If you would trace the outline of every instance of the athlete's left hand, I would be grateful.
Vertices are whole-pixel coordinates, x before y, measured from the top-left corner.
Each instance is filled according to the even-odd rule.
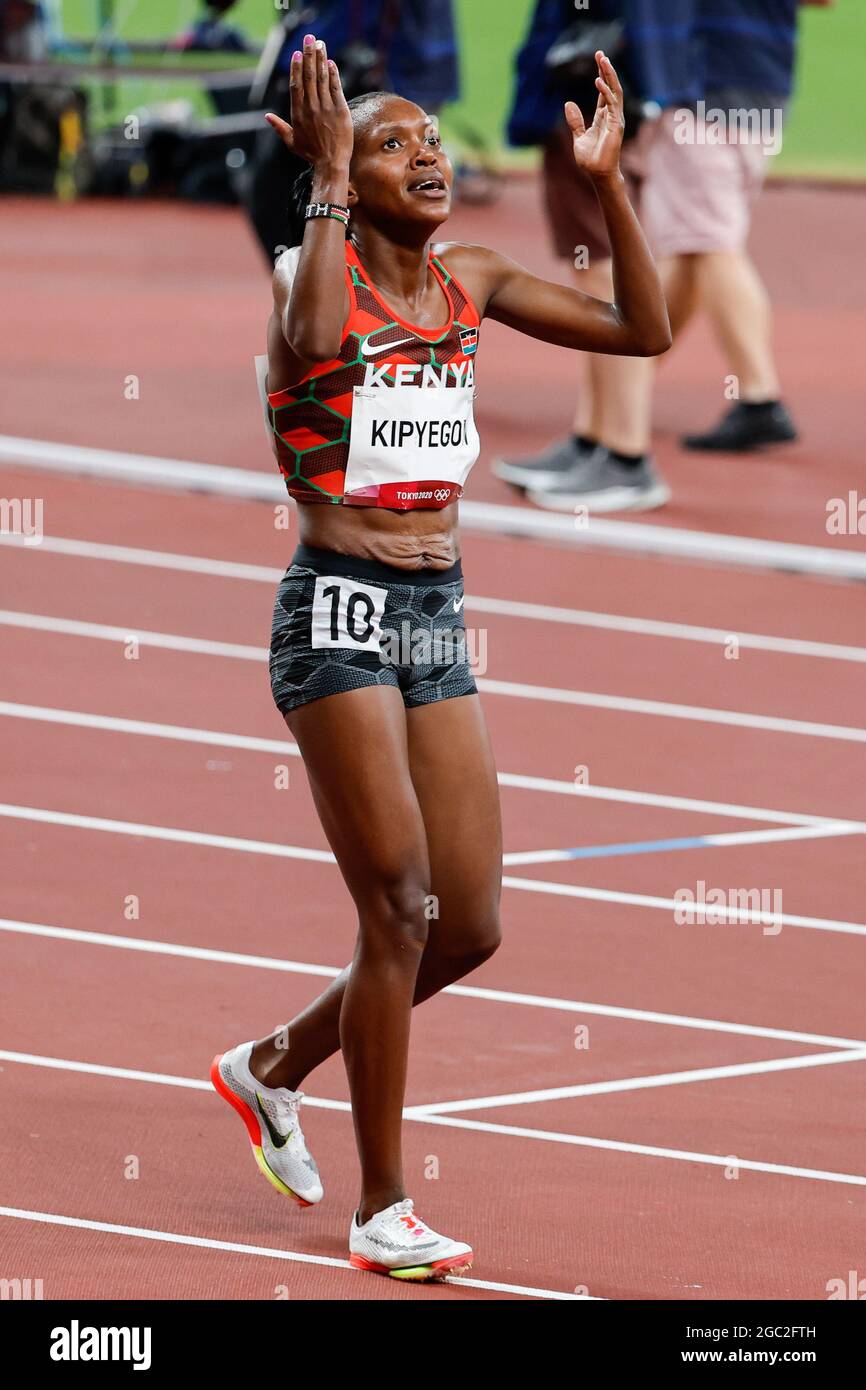
[[[617,173],[624,130],[623,91],[614,67],[604,53],[600,50],[594,55],[600,72],[594,83],[599,93],[597,107],[592,125],[587,129],[581,112],[575,102],[565,102],[565,117],[573,136],[573,146],[576,165],[592,177],[605,177]]]

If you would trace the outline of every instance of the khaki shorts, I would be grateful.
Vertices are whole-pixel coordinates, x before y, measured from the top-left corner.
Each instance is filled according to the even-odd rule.
[[[548,137],[543,154],[543,185],[545,210],[556,254],[574,263],[577,248],[586,247],[589,264],[610,258],[611,252],[603,215],[594,188],[588,176],[575,166],[573,151],[573,138],[568,127],[563,124]],[[640,134],[624,146],[621,162],[630,200],[638,212],[641,185],[639,160],[637,147],[641,142]]]
[[[696,142],[679,144],[674,137],[677,112],[668,109],[654,125],[645,149],[645,178],[642,190],[641,221],[654,255],[660,258],[681,255],[743,250],[748,238],[752,211],[766,175],[769,158],[761,144],[739,143],[712,144],[699,142],[706,129],[698,126]]]

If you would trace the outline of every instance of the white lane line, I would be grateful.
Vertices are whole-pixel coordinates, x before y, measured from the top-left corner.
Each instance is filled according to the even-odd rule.
[[[0,543],[23,549],[28,552],[44,552],[74,558],[84,558],[221,578],[227,578],[275,585],[283,576],[285,570],[275,567],[113,544],[101,543],[73,538],[50,536],[42,536],[37,544],[29,543],[24,536],[2,533]]]
[[[652,851],[641,848],[640,852],[665,852],[665,845],[673,852],[684,847],[724,847],[834,837],[863,833],[864,828],[859,823],[841,821],[824,825],[766,829],[762,831],[735,832],[684,837],[668,837],[655,843],[657,847]],[[573,862],[593,856],[576,853],[574,849],[554,849],[503,853],[503,864],[507,866],[538,863]],[[597,857],[613,857],[614,848],[624,855],[634,853],[647,841],[607,846],[596,846],[598,850],[610,849],[610,853],[606,855],[599,853]]]
[[[517,535],[572,544],[663,555],[799,573],[828,575],[838,578],[866,578],[866,555],[849,549],[818,547],[647,524],[591,518],[588,526],[576,526],[575,517],[522,506],[463,501],[460,512],[463,527],[500,536]],[[255,471],[12,436],[0,435],[0,463],[44,471],[118,479],[177,492],[188,490],[285,504],[286,494],[277,470]]]
[[[183,460],[141,455],[110,449],[72,445],[61,442],[0,435],[0,462],[14,466],[78,476],[106,477],[151,487],[163,487],[173,492],[191,491],[285,504],[287,499],[285,487],[276,469],[268,473]]]
[[[405,1119],[414,1123],[590,1148],[723,1167],[735,1166],[742,1169],[828,1182],[866,1186],[866,1176],[749,1160],[739,1156],[710,1154],[573,1134],[443,1115],[415,1115],[410,1108],[404,1112]],[[146,1082],[152,1078],[148,1073],[116,1068],[102,1067],[68,1060],[0,1050],[0,1059],[28,1065]],[[153,1074],[156,1084],[177,1085],[185,1089],[210,1090],[210,1083],[200,1079]],[[343,1109],[342,1103],[321,1100],[305,1094],[305,1103],[327,1109]]]
[[[866,729],[727,710],[600,693],[536,686],[520,682],[504,681],[483,677],[476,680],[477,688],[484,693],[590,708],[758,730],[860,743],[866,743]]]
[[[458,1128],[486,1133],[622,1153],[737,1169],[866,1187],[866,1176],[751,1160],[735,1156],[725,1156],[586,1136],[483,1121],[463,1119],[456,1116],[429,1115],[419,1117],[418,1122],[450,1128]]]
[[[155,737],[190,743],[300,756],[298,746],[292,742],[183,726],[109,716],[20,703],[0,701],[0,717],[18,718],[77,727]],[[600,787],[547,778],[500,772],[497,777],[500,785],[519,789],[722,816],[746,820],[768,821],[794,825],[836,826],[840,822],[835,818],[630,790]],[[846,821],[848,825],[866,831],[866,822]]]
[[[667,702],[595,692],[578,691],[479,677],[475,682],[482,693],[588,708],[661,717],[735,727],[866,744],[866,729]],[[161,633],[139,628],[110,625],[24,613],[14,610],[0,610],[0,624],[28,630],[44,631],[121,643],[136,639],[140,646],[251,661],[267,661],[267,648]]]
[[[300,757],[298,745],[290,741],[227,733],[188,726],[182,726],[47,707],[0,701],[0,717],[15,718],[64,726],[158,738],[174,741],[249,751],[258,751]]]
[[[646,1089],[650,1089],[823,1066],[866,1060],[866,1048],[859,1050],[851,1050],[725,1065],[661,1074],[640,1076],[514,1093],[430,1103],[408,1107],[413,1116],[471,1111]]]
[[[681,810],[705,814],[718,815],[747,820],[773,821],[782,824],[828,824],[836,822],[837,817],[819,816],[702,799],[655,793],[632,789],[614,788],[575,783],[572,789],[573,794],[591,799],[642,806]],[[866,821],[859,822],[860,829],[866,829]],[[562,788],[571,787],[571,783],[561,783]]]
[[[131,822],[0,803],[0,816],[27,821],[117,834],[154,840],[231,850],[239,852],[322,863],[336,864],[332,852],[262,841],[135,822]]]
[[[342,973],[338,968],[258,955],[135,937],[55,926],[50,924],[24,922],[16,919],[0,918],[0,930],[9,933],[102,946],[109,948],[213,962],[332,979]],[[850,1046],[860,1046],[858,1042],[852,1042]],[[452,993],[456,987],[447,987]]]
[[[757,912],[724,906],[694,904],[658,896],[632,893],[533,879],[525,879],[505,875],[502,881],[503,885],[519,891],[538,892],[587,900],[636,906],[673,912],[699,912],[706,910],[722,918],[724,923],[774,927],[781,925],[793,926],[866,936],[866,924],[783,913]],[[688,930],[689,926],[682,926],[680,930]]]
[[[165,1243],[225,1252],[245,1254],[288,1262],[338,1269],[352,1270],[348,1261],[332,1257],[308,1255],[295,1251],[183,1234],[146,1227],[138,1227],[0,1205],[0,1217],[66,1227]],[[445,1282],[456,1287],[465,1286],[496,1292],[512,1293],[526,1297],[563,1301],[603,1301],[594,1296],[462,1277],[448,1277]]]
[[[776,653],[866,663],[866,648],[849,645],[739,631],[737,627],[722,628],[613,614],[468,594],[465,610],[610,631],[691,641],[725,647],[734,636],[741,648]],[[68,538],[42,536],[37,547],[28,543],[25,537],[13,534],[1,534],[0,542],[33,552],[51,553],[76,558],[86,558],[273,585],[281,579],[284,571],[280,568]]]
[[[159,841],[210,847],[254,854],[332,864],[336,862],[330,852],[268,842],[135,822],[130,822],[0,802],[0,817],[143,838]],[[798,926],[857,935],[866,935],[866,924],[772,912],[761,912],[719,905],[688,904],[671,899],[541,880],[503,876],[502,886],[517,890],[614,903],[622,903],[679,912],[709,910],[725,922],[777,928],[781,925]]]
[[[138,1081],[211,1093],[213,1088],[209,1080],[194,1078],[128,1068],[46,1056],[4,1049],[0,1049],[0,1061],[7,1061],[19,1065],[27,1065],[41,1068],[116,1079]],[[303,1099],[310,1107],[345,1113],[351,1112],[351,1103],[327,1098],[309,1096],[306,1092]]]
[[[469,610],[564,624],[626,634],[690,641],[725,648],[734,638],[741,649],[772,653],[839,660],[857,663],[866,663],[866,648],[849,645],[739,631],[736,627],[725,629],[706,626],[533,604],[487,597],[468,596],[465,607]]]
[[[35,631],[39,631],[106,641],[123,645],[134,639],[143,647],[258,662],[267,661],[268,648],[155,632],[133,627],[126,627],[24,613],[14,610],[0,610],[0,625]]]
[[[734,1023],[698,1017],[673,1014],[476,986],[454,984],[445,988],[443,993],[482,1001],[599,1016],[687,1029],[839,1048],[866,1049],[866,1040]],[[0,930],[10,933],[197,960],[331,979],[342,973],[338,968],[283,959],[155,940],[0,918]]]
[[[774,841],[778,842],[827,837],[860,833],[865,827],[858,823],[840,820],[834,824],[818,825],[763,831],[745,831],[713,833],[701,837],[706,845],[722,846],[754,844]]]

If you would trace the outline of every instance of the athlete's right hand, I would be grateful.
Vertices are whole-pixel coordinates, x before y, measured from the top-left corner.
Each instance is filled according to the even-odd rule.
[[[314,35],[305,35],[303,53],[296,51],[292,57],[290,77],[291,105],[291,125],[272,113],[266,113],[266,119],[291,151],[317,167],[348,167],[353,149],[353,129],[350,110],[343,92],[336,64],[328,59],[324,41],[316,41]]]

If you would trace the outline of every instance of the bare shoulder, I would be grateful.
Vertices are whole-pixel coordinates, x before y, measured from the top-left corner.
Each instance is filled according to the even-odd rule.
[[[492,294],[500,283],[510,263],[506,257],[488,247],[475,244],[452,242],[443,242],[433,245],[433,253],[468,291],[482,316]]]

